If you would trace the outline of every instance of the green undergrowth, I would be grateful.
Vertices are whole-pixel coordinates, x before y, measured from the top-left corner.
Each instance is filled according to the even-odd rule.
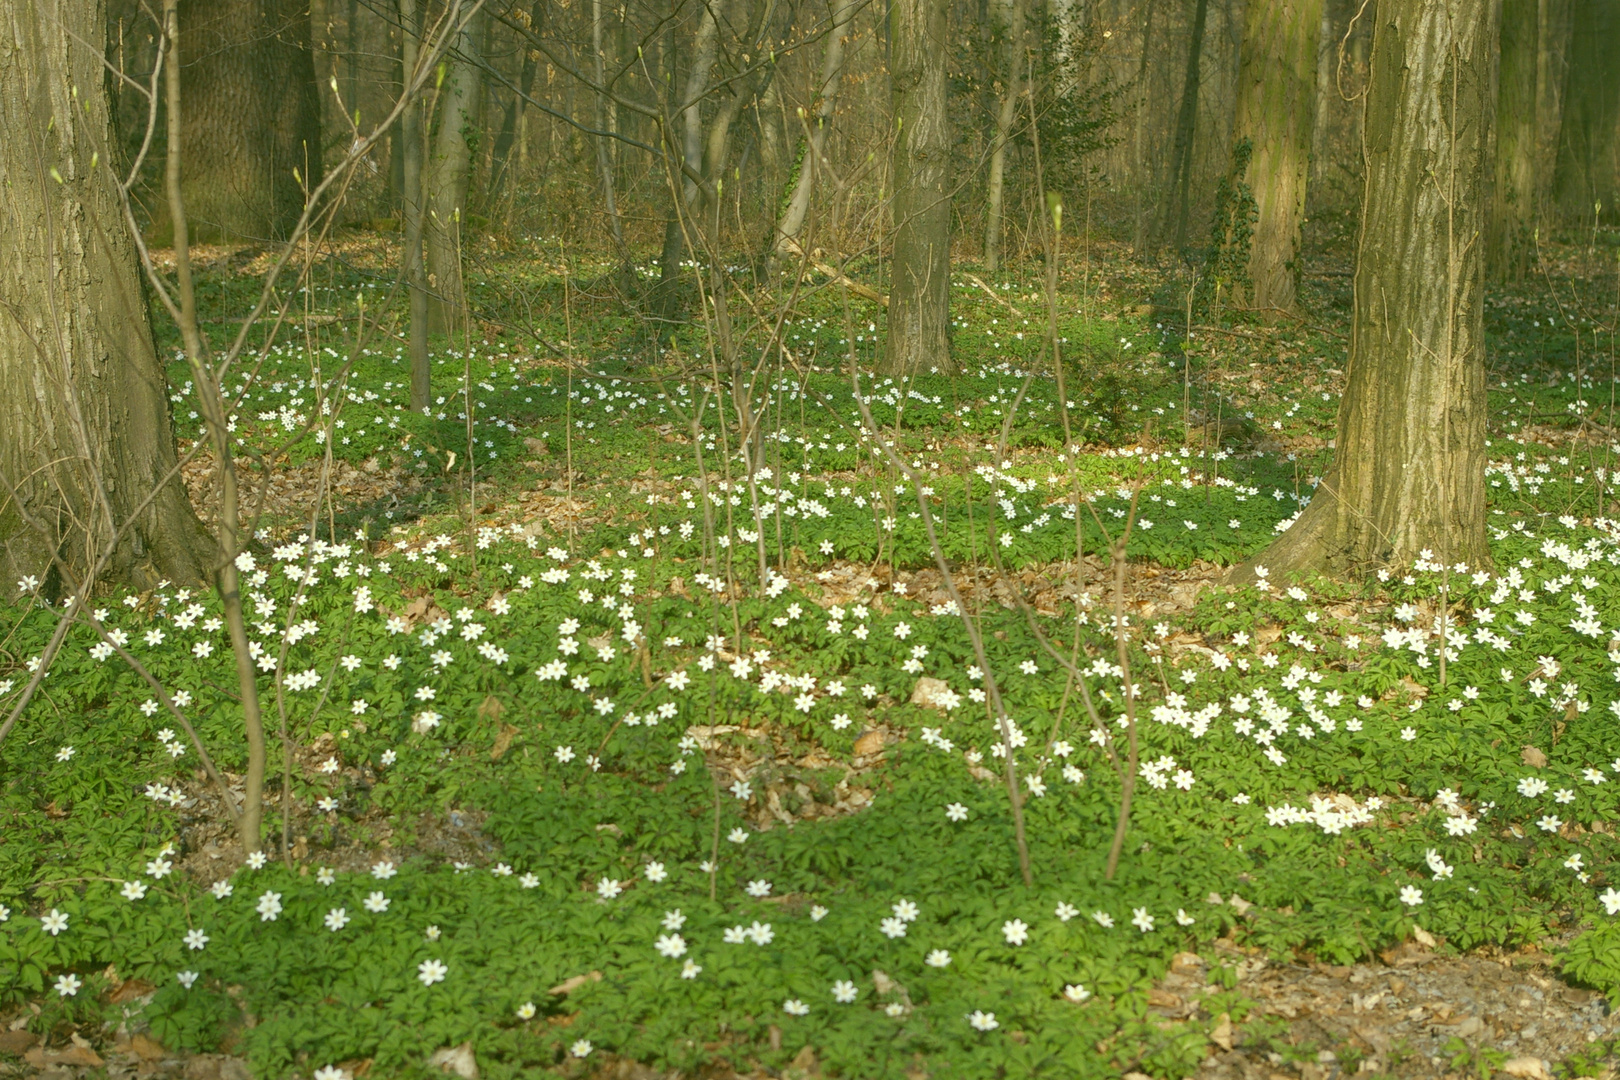
[[[634,366],[628,348],[575,375],[510,344],[436,353],[433,413],[407,415],[403,360],[390,350],[353,358],[275,352],[236,409],[243,456],[399,466],[427,492],[409,512],[345,506],[318,537],[271,521],[243,563],[262,696],[300,750],[285,792],[274,744],[267,835],[280,838],[283,798],[293,802],[300,857],[221,865],[202,881],[193,834],[213,797],[196,750],[145,682],[80,623],[0,754],[0,1006],[34,1002],[33,1030],[125,1023],[170,1048],[241,1052],[261,1077],[425,1074],[430,1051],[471,1041],[483,1077],[586,1070],[606,1056],[677,1070],[788,1070],[809,1057],[830,1077],[1193,1076],[1219,1015],[1248,1020],[1233,969],[1214,965],[1202,1012],[1174,1023],[1148,1011],[1148,990],[1176,954],[1223,940],[1280,958],[1349,964],[1424,930],[1452,950],[1562,942],[1566,978],[1620,994],[1616,821],[1620,821],[1620,544],[1607,445],[1579,441],[1609,384],[1504,372],[1493,379],[1488,567],[1440,566],[1435,556],[1352,583],[1305,581],[1205,589],[1189,607],[1124,610],[1143,766],[1117,877],[1104,876],[1119,796],[1126,696],[1105,563],[1135,501],[1130,575],[1231,564],[1260,552],[1310,502],[1338,401],[1329,387],[1262,393],[1241,379],[1197,389],[1169,335],[1146,321],[1085,339],[1119,350],[1069,383],[1078,451],[1065,443],[1055,385],[1031,374],[1039,341],[905,382],[862,376],[872,415],[917,478],[890,469],[836,370],[764,371],[749,393],[769,396],[765,465],[749,477],[711,398],[690,440],[699,387],[690,374]],[[168,586],[98,598],[96,618],[160,680],[226,774],[245,769],[235,669],[214,597]],[[952,571],[991,586],[964,597],[1008,712],[1033,885],[1023,884],[1000,731],[956,603],[937,588],[917,484]],[[567,484],[558,471],[571,455],[580,490],[614,511],[574,533],[497,507],[506,494]],[[58,614],[40,596],[6,610],[1,706],[17,700]],[[431,819],[476,820],[486,853],[465,863],[399,854]],[[1241,442],[1182,438],[1188,405],[1250,422]],[[798,328],[828,354],[843,348],[840,313],[825,309]],[[958,340],[1007,312],[966,289]],[[177,371],[176,421],[186,441],[199,435]],[[1086,695],[1052,653],[1075,657]],[[1028,588],[1028,610],[994,590]]]

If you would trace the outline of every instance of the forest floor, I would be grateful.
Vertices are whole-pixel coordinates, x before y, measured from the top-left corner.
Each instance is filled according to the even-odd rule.
[[[1492,568],[1420,565],[1364,582],[1226,587],[1221,575],[1288,526],[1330,461],[1348,332],[1349,266],[1323,258],[1304,267],[1305,320],[1268,326],[1187,298],[1170,273],[1100,244],[1062,276],[1057,303],[1068,397],[1051,380],[1040,266],[955,269],[955,373],[861,377],[865,414],[852,397],[846,357],[869,366],[881,345],[881,311],[818,281],[733,296],[745,374],[716,392],[701,324],[658,344],[608,290],[606,268],[560,267],[555,249],[479,251],[470,281],[482,320],[435,350],[434,413],[409,416],[389,241],[354,233],[318,274],[237,387],[247,523],[255,533],[252,634],[274,658],[260,681],[273,726],[267,864],[246,861],[226,809],[243,793],[240,707],[214,599],[184,587],[106,596],[99,617],[165,686],[223,772],[222,794],[166,707],[82,625],[0,757],[0,1075],[386,1078],[411,1075],[622,1077],[1609,1077],[1619,1052],[1620,884],[1620,527],[1613,519],[1615,309],[1601,249],[1553,248],[1537,280],[1487,296]],[[264,269],[262,252],[201,249],[200,303],[216,348],[239,328]],[[1105,878],[1130,690],[1144,768],[1118,877]],[[9,613],[0,695],[14,695],[58,616],[39,601]],[[1011,741],[1034,884],[1023,885],[1004,768]],[[181,448],[201,437],[180,363],[171,372]],[[211,519],[212,463],[199,455],[185,473],[200,515]],[[754,476],[737,453],[739,416],[757,414]],[[1109,545],[1129,520],[1128,574],[1116,594]],[[1007,732],[987,713],[984,662],[1009,706]],[[952,580],[940,575],[916,499],[922,489]],[[1130,624],[1121,667],[1112,616]],[[778,316],[783,349],[761,349]],[[957,601],[985,641],[976,654]]]

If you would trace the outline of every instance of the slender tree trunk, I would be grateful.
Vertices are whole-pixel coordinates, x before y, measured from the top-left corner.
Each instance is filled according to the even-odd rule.
[[[826,140],[836,109],[837,92],[843,75],[845,38],[849,22],[855,10],[855,0],[830,0],[830,15],[832,28],[827,37],[820,82],[808,144],[804,149],[794,190],[777,224],[776,250],[782,250],[788,241],[796,241],[807,217],[813,196],[816,165],[825,153]]]
[[[1575,0],[1572,6],[1572,28],[1554,185],[1554,198],[1560,211],[1571,221],[1591,222],[1595,214],[1608,221],[1616,218],[1616,130],[1620,115],[1620,67],[1615,63],[1620,54],[1620,5],[1611,0]]]
[[[1539,0],[1502,0],[1496,118],[1495,169],[1486,253],[1488,275],[1497,280],[1522,280],[1533,255],[1533,232],[1537,205],[1536,164],[1538,153],[1537,116],[1537,77],[1539,49]]]
[[[1248,306],[1263,310],[1293,311],[1296,297],[1296,258],[1300,245],[1317,100],[1316,85],[1317,37],[1321,20],[1322,0],[1254,0],[1248,5],[1233,140],[1250,139],[1253,153],[1246,173],[1259,211],[1251,239],[1249,266]]]
[[[1483,271],[1481,247],[1495,28],[1491,3],[1439,0],[1379,0],[1365,118],[1366,175],[1358,246],[1347,388],[1340,410],[1336,459],[1302,516],[1254,563],[1271,568],[1274,582],[1299,569],[1350,575],[1388,564],[1405,565],[1421,557],[1476,568],[1490,564],[1485,525],[1485,370],[1483,352]]]
[[[520,38],[520,45],[524,54],[519,77],[520,94],[515,95],[503,115],[501,127],[496,137],[492,148],[488,202],[492,206],[499,202],[503,189],[508,181],[509,161],[512,150],[518,139],[519,131],[526,113],[527,98],[532,95],[540,54]],[[514,12],[514,18],[524,18],[527,29],[536,34],[540,33],[544,25],[546,0],[535,0],[526,16],[521,12]]]
[[[182,119],[183,191],[192,240],[261,240],[284,235],[300,218],[306,186],[312,188],[321,178],[321,101],[316,83],[307,0],[185,0],[179,7],[183,59],[188,106]]]
[[[597,165],[605,206],[616,251],[622,265],[628,265],[630,259],[617,202],[610,137],[603,135],[595,138]],[[599,87],[605,85],[605,58],[603,50],[603,27],[602,0],[592,0],[592,29],[594,72],[595,81]],[[598,131],[609,131],[606,95],[599,89],[595,95],[595,126]]]
[[[1146,197],[1152,186],[1146,153],[1146,124],[1150,107],[1149,80],[1149,59],[1156,0],[1145,0],[1138,67],[1134,85],[1136,102],[1133,130],[1134,207],[1133,222],[1133,251],[1140,255],[1150,248],[1150,228],[1146,208],[1150,205]]]
[[[104,5],[96,0],[0,0],[0,172],[6,191],[0,203],[0,449],[0,581],[8,595],[23,578],[34,577],[53,595],[60,588],[53,553],[81,576],[92,568],[115,531],[134,519],[104,576],[145,589],[164,579],[195,584],[209,579],[215,547],[193,511],[178,474],[164,368],[155,350],[136,261],[107,155],[112,136],[100,52],[106,33]],[[40,536],[25,519],[43,524],[50,534]]]
[[[932,369],[953,370],[949,341],[950,237],[950,129],[947,111],[946,61],[949,51],[948,0],[894,0],[891,10],[891,91],[895,124],[893,217],[895,229],[884,370],[895,375]]]
[[[1196,0],[1180,104],[1172,145],[1169,192],[1164,207],[1159,234],[1161,238],[1171,238],[1175,247],[1180,248],[1186,244],[1192,174],[1192,161],[1201,79],[1201,64],[1204,35],[1207,19],[1208,0]]]
[[[996,18],[1004,38],[1002,73],[1002,96],[998,106],[995,131],[989,162],[984,259],[986,269],[994,273],[1000,266],[1003,220],[1004,181],[1008,142],[1021,97],[1021,75],[1025,49],[1024,34],[1025,14],[1022,0],[996,0]]]
[[[683,216],[689,228],[697,225],[697,214],[700,209],[700,188],[690,173],[701,175],[703,156],[702,100],[707,92],[717,50],[718,10],[723,0],[710,0],[704,4],[693,40],[691,65],[677,105],[681,127],[680,157],[686,168],[678,179],[682,204],[671,207],[671,216],[667,219],[660,261],[660,277],[655,289],[654,314],[667,321],[673,320],[680,303],[680,261],[685,248],[682,223]],[[670,58],[672,71],[675,59],[672,54]],[[674,89],[671,78],[671,95]]]
[[[439,113],[429,158],[425,164],[426,212],[424,223],[425,251],[430,294],[428,330],[433,333],[447,333],[466,318],[466,303],[462,272],[462,246],[467,230],[466,209],[474,149],[481,137],[482,70],[477,61],[481,51],[485,15],[482,7],[468,18],[465,4],[452,16],[462,21],[446,62],[448,67],[439,96]]]
[[[403,159],[404,267],[409,296],[409,321],[408,340],[411,378],[410,409],[418,414],[429,406],[431,390],[431,366],[427,346],[429,301],[424,261],[424,222],[426,201],[423,186],[424,135],[422,121],[423,111],[422,98],[408,101],[400,122]],[[402,39],[402,86],[407,94],[419,60],[421,23],[420,0],[398,0]]]

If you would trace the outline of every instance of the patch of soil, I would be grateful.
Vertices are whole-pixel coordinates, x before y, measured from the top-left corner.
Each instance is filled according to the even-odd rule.
[[[1259,950],[1246,950],[1223,938],[1207,958],[1178,953],[1171,970],[1150,993],[1150,1013],[1167,1021],[1198,1018],[1215,1022],[1210,1051],[1198,1075],[1209,1080],[1321,1080],[1361,1074],[1414,1080],[1447,1076],[1551,1077],[1554,1066],[1594,1043],[1620,1037],[1620,1021],[1601,994],[1570,986],[1558,978],[1551,955],[1534,949],[1509,954],[1490,950],[1449,956],[1410,941],[1380,955],[1379,962],[1343,966],[1269,962]],[[1237,991],[1257,1005],[1241,1025],[1224,1025],[1203,1010],[1214,965],[1237,971]],[[1453,1065],[1466,1052],[1465,1064]]]

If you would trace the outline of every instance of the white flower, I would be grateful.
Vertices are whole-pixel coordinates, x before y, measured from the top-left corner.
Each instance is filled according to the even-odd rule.
[[[372,891],[362,903],[367,911],[374,913],[381,913],[387,910],[391,901],[382,891]]]
[[[901,1002],[895,1001],[888,1004],[884,1010],[885,1014],[893,1018],[899,1018],[905,1014],[906,1008]]]
[[[68,928],[69,916],[53,907],[48,914],[41,918],[41,929],[55,937]]]
[[[347,913],[345,908],[339,907],[330,910],[324,917],[324,923],[330,931],[337,932],[344,928],[351,920]]]
[[[145,872],[155,879],[160,879],[168,875],[172,870],[173,865],[171,860],[160,857],[145,863]]]
[[[1060,902],[1056,907],[1054,914],[1061,921],[1066,922],[1075,917],[1079,914],[1079,910],[1066,902]]]
[[[61,976],[57,979],[54,988],[61,997],[75,996],[83,984],[76,975],[69,973]]]
[[[313,1071],[312,1080],[351,1080],[349,1073],[335,1065],[328,1065]]]
[[[752,897],[765,897],[769,895],[772,889],[772,883],[766,880],[758,879],[749,882],[746,887],[745,891]]]
[[[892,939],[898,939],[906,936],[907,928],[905,921],[896,917],[882,919],[880,926],[880,932]]]
[[[1091,996],[1091,992],[1086,989],[1082,984],[1068,984],[1064,990],[1064,995],[1068,1000],[1078,1003],[1083,1002]]]
[[[917,919],[920,913],[918,906],[910,900],[903,899],[891,906],[894,916],[908,923]]]
[[[205,948],[210,938],[201,928],[195,928],[188,931],[184,937],[184,943],[189,950],[199,951]]]
[[[246,861],[247,866],[251,869],[256,870],[263,868],[268,862],[268,857],[263,851],[255,851],[248,854]]]
[[[736,827],[729,832],[727,838],[729,842],[741,844],[747,841],[749,836],[746,830],[740,827]]]
[[[604,877],[597,882],[596,891],[603,900],[613,900],[623,892],[623,884],[617,880]]]
[[[536,1005],[531,1000],[518,1007],[515,1014],[519,1019],[524,1020],[532,1019],[536,1015],[537,1011]]]
[[[1599,898],[1607,913],[1612,916],[1620,913],[1620,891],[1611,886]]]
[[[808,1005],[799,999],[789,999],[784,1002],[783,1010],[790,1015],[797,1016],[807,1015],[810,1010]]]
[[[56,760],[60,762],[65,762],[71,759],[76,751],[72,745],[64,745],[58,749],[56,756]]]
[[[1415,886],[1408,885],[1403,887],[1400,891],[1400,900],[1403,904],[1413,907],[1420,905],[1423,901],[1423,895],[1421,890]]]
[[[695,979],[703,969],[691,959],[688,959],[684,962],[681,974],[682,979]]]
[[[1193,925],[1197,920],[1182,908],[1178,908],[1175,916],[1177,924],[1185,927]]]
[[[581,1039],[574,1042],[570,1048],[570,1053],[577,1058],[586,1058],[592,1051],[593,1045],[589,1040]]]
[[[439,940],[442,932],[437,925],[430,925],[425,928],[424,933],[425,939],[431,942],[435,942]]]
[[[746,930],[747,937],[760,947],[770,944],[774,937],[774,932],[770,923],[761,923],[756,920]]]
[[[257,903],[256,909],[262,921],[275,921],[282,909],[281,894],[269,890],[262,894]]]
[[[395,864],[391,861],[380,861],[371,867],[371,873],[374,878],[378,880],[386,880],[397,875],[397,870]]]
[[[976,1010],[967,1017],[970,1025],[977,1031],[986,1032],[996,1029],[999,1025],[994,1013]]]
[[[1001,931],[1007,943],[1016,946],[1024,944],[1028,939],[1029,926],[1017,918],[1003,923]]]
[[[968,809],[962,803],[952,803],[947,806],[945,810],[947,818],[952,821],[961,821],[966,820],[969,815]]]
[[[940,949],[930,950],[924,962],[932,967],[939,968],[943,968],[949,965],[951,961],[951,954],[946,950]]]
[[[1150,915],[1145,907],[1134,908],[1131,923],[1144,933],[1154,930],[1154,917]]]
[[[143,898],[147,891],[147,887],[144,882],[136,880],[125,883],[121,891],[122,895],[129,901],[137,901]]]
[[[858,990],[855,984],[848,980],[839,980],[832,985],[832,995],[837,1003],[852,1003],[858,998]]]
[[[444,980],[448,970],[444,963],[436,959],[424,960],[418,967],[418,978],[424,986],[430,986]]]
[[[1115,924],[1114,920],[1110,914],[1100,911],[1094,911],[1090,917],[1100,926],[1106,929],[1113,928]]]
[[[659,954],[671,958],[678,958],[686,953],[687,945],[683,937],[678,934],[661,935],[655,942],[655,947]]]
[[[681,929],[686,921],[686,916],[678,909],[664,913],[661,925],[668,930],[675,931]]]
[[[185,988],[189,990],[200,977],[199,972],[186,970],[177,973],[177,981]]]
[[[233,885],[227,880],[220,880],[210,887],[210,891],[217,900],[222,900],[232,895],[233,891]]]
[[[828,914],[828,909],[820,905],[813,905],[810,911],[810,916],[812,921],[819,922]]]

